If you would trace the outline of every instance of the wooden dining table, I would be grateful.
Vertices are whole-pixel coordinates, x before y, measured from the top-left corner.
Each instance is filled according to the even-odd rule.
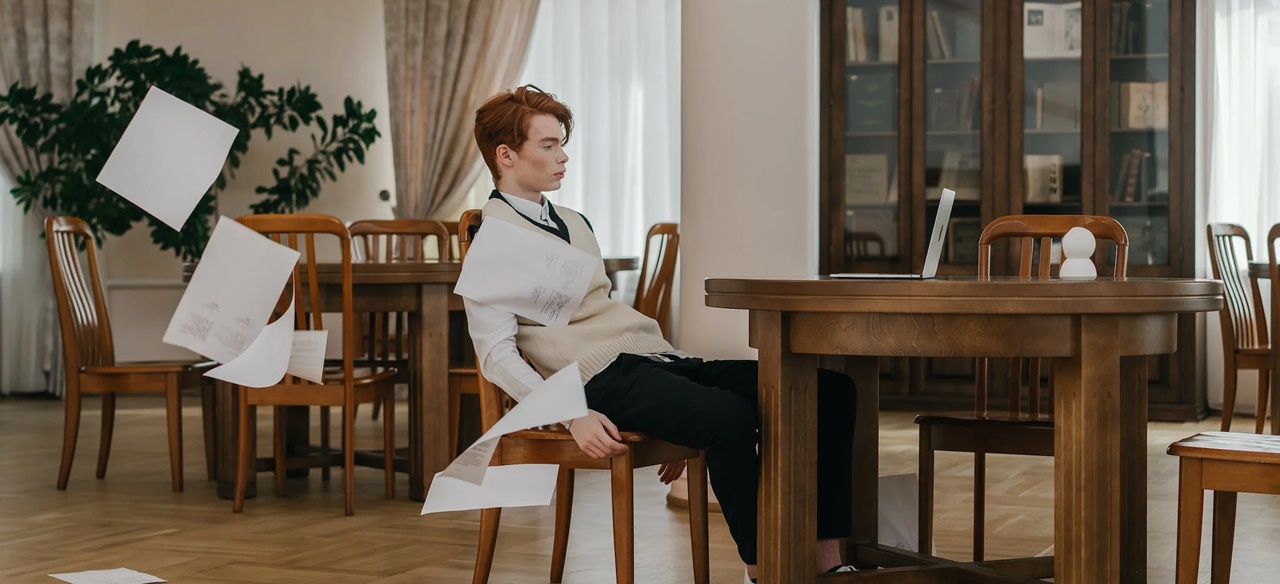
[[[843,575],[825,575],[822,581],[929,582],[1034,582],[1024,562],[961,563],[882,545],[877,542],[878,413],[878,356],[938,357],[1051,358],[1055,423],[1055,582],[1061,584],[1142,583],[1146,575],[1146,472],[1147,356],[1175,352],[1178,314],[1218,310],[1223,304],[1223,285],[1216,280],[1148,279],[1069,281],[1004,278],[945,277],[929,280],[836,280],[823,277],[795,278],[707,278],[705,284],[707,306],[749,311],[749,341],[759,352],[762,474],[759,501],[759,583],[794,584],[815,582],[816,369],[820,355],[840,355],[858,387],[854,453],[855,487],[851,559],[888,569]]]
[[[352,263],[353,289],[353,309],[355,313],[402,312],[409,315],[408,447],[396,462],[396,470],[409,474],[409,497],[422,502],[434,476],[451,462],[455,454],[449,451],[448,419],[450,312],[463,310],[462,299],[451,291],[461,272],[461,262],[445,261],[380,263],[363,261]],[[221,386],[215,399],[216,458],[217,492],[221,498],[233,497],[238,442],[236,392]],[[294,408],[287,418],[287,453],[291,456],[312,456],[315,451],[310,442],[310,423],[305,408]],[[323,312],[341,312],[341,263],[316,263]],[[637,269],[640,261],[634,257],[604,258],[606,273],[614,283],[617,272]],[[382,468],[381,454],[357,452],[357,463]],[[258,470],[273,469],[271,457],[263,457],[255,465]],[[256,490],[252,474],[246,495],[253,496]],[[337,453],[330,453],[328,463],[341,464]],[[184,266],[184,280],[189,280],[194,268]],[[292,476],[304,475],[306,471],[302,468],[290,470]]]

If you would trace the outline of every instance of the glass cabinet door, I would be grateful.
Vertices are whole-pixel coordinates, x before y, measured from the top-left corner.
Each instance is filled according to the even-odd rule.
[[[845,6],[845,129],[844,144],[843,267],[832,266],[839,269],[872,269],[893,270],[900,263],[907,233],[903,228],[899,189],[899,162],[900,136],[899,119],[900,55],[901,9],[897,0],[847,0]]]
[[[957,193],[943,251],[943,271],[972,274],[977,263],[978,238],[982,228],[983,173],[982,110],[982,0],[925,0],[922,13],[914,15],[924,35],[924,101],[923,140],[924,206],[923,221],[916,223],[918,241],[924,242],[936,216],[942,188],[949,188]],[[917,250],[920,259],[925,252],[924,248]]]
[[[1022,36],[1021,150],[1021,177],[1010,185],[1018,195],[1012,203],[1010,212],[1030,214],[1084,214],[1092,211],[1091,205],[1086,208],[1084,197],[1082,132],[1084,95],[1082,91],[1082,81],[1084,10],[1081,1],[1050,1],[1023,2],[1020,24],[1014,31]]]
[[[1169,128],[1170,95],[1169,90],[1170,56],[1169,52],[1170,0],[1137,0],[1111,2],[1109,45],[1109,85],[1107,163],[1108,189],[1106,199],[1111,215],[1125,227],[1130,243],[1128,262],[1130,272],[1143,272],[1145,266],[1166,266],[1170,263]]]

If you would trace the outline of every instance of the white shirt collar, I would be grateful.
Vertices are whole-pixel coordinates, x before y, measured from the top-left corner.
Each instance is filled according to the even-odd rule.
[[[550,218],[550,206],[549,199],[543,195],[541,204],[530,201],[526,199],[498,191],[501,196],[518,212],[527,217],[544,225],[556,227]]]

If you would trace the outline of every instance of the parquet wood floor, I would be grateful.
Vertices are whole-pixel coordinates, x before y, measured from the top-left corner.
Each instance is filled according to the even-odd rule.
[[[62,402],[0,398],[0,583],[52,583],[47,573],[127,567],[183,584],[389,584],[470,582],[479,513],[465,512],[420,517],[418,504],[405,499],[407,478],[400,477],[399,501],[382,500],[382,476],[377,469],[357,469],[356,516],[343,518],[340,473],[327,485],[315,471],[310,477],[289,480],[287,497],[275,497],[269,474],[259,475],[260,496],[247,502],[245,514],[233,515],[230,502],[218,499],[204,475],[198,402],[190,397],[184,410],[187,491],[176,495],[169,490],[163,404],[158,398],[121,398],[110,469],[104,481],[93,479],[100,420],[95,399],[86,402],[77,459],[68,491],[55,491],[62,420]],[[988,462],[988,557],[1010,557],[1052,552],[1052,460],[994,456]],[[686,515],[664,507],[666,491],[646,468],[637,479],[637,581],[647,583],[685,583],[691,579]],[[1149,582],[1172,583],[1176,521],[1177,460],[1164,454],[1167,444],[1197,431],[1217,429],[1213,418],[1197,424],[1152,423],[1149,427]],[[597,584],[613,581],[607,473],[580,474],[565,583]],[[550,507],[505,511],[492,583],[546,583],[553,522]],[[1280,539],[1280,497],[1241,495],[1233,580],[1240,583],[1271,582],[1280,563],[1272,543]],[[963,560],[969,556],[972,463],[965,455],[938,453],[937,548],[941,555]],[[885,414],[882,424],[881,474],[915,472],[917,430],[908,414]],[[713,516],[711,527],[712,582],[740,584],[743,572],[722,519]],[[363,414],[357,428],[361,448],[379,446],[380,427]],[[269,412],[260,413],[260,444],[266,453]],[[1207,531],[1201,582],[1208,582]]]

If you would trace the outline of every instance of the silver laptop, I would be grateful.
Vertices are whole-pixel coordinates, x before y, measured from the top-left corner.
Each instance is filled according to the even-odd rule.
[[[943,188],[941,197],[930,240],[922,273],[918,274],[886,273],[838,273],[830,274],[830,278],[841,279],[930,279],[935,277],[946,235],[955,196],[954,190]]]

